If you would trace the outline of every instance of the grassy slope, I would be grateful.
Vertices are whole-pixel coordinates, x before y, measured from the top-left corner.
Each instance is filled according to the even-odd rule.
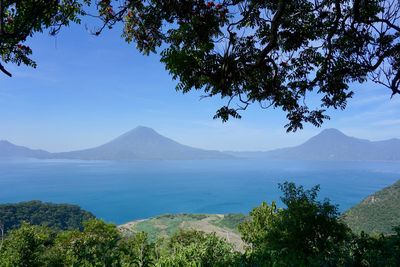
[[[393,227],[400,225],[400,180],[394,184],[381,190],[366,198],[359,204],[353,207],[344,213],[343,218],[353,231],[358,232],[363,231],[367,233],[380,233],[389,234],[393,233]]]
[[[121,231],[126,234],[130,234],[143,231],[146,232],[151,240],[155,240],[159,237],[165,237],[170,236],[175,233],[180,229],[195,229],[210,233],[215,233],[234,245],[237,250],[243,250],[243,243],[237,230],[238,224],[247,218],[241,214],[228,214],[224,215],[216,214],[177,214],[175,215],[165,215],[159,216],[145,220],[141,220],[135,221],[119,226]]]

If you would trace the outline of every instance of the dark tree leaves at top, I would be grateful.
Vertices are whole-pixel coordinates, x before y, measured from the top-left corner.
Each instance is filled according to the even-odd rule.
[[[280,108],[287,114],[287,131],[295,131],[302,128],[305,122],[319,127],[328,117],[326,113],[328,108],[345,109],[348,99],[353,96],[352,84],[371,81],[388,88],[392,96],[400,94],[400,23],[400,0],[278,0],[261,1],[253,0],[196,1],[176,0],[134,0],[120,1],[103,0],[94,2],[103,23],[95,33],[100,34],[103,29],[111,28],[118,23],[123,23],[123,36],[127,42],[134,42],[139,50],[145,54],[158,52],[167,69],[178,82],[177,90],[184,92],[199,90],[207,97],[219,96],[227,102],[217,111],[215,117],[227,121],[230,117],[241,118],[240,111],[257,102],[263,108]],[[2,33],[0,42],[3,61],[34,65],[27,56],[31,53],[29,48],[18,45],[24,37],[44,28],[56,25],[65,25],[70,20],[77,20],[77,14],[85,14],[81,9],[81,3],[74,1],[2,1]],[[29,5],[35,3],[44,6],[44,2],[49,3],[45,13],[36,15],[35,26],[29,27],[28,18],[18,9],[18,4],[33,12]],[[18,28],[18,35],[9,40],[4,37],[12,23],[22,24],[27,26]],[[310,95],[318,97],[319,101],[316,105],[309,100]],[[56,12],[51,5],[63,7]],[[17,6],[16,11],[12,11],[11,5]]]
[[[68,26],[71,22],[80,23],[79,15],[85,14],[82,9],[83,5],[89,4],[90,0],[85,0],[81,1],[75,0],[0,0],[0,52],[1,60],[5,63],[13,63],[19,65],[23,64],[32,67],[36,67],[36,62],[30,58],[32,51],[30,47],[23,43],[35,33],[42,32],[49,28],[51,36],[57,34],[63,26]],[[0,71],[9,76],[13,76],[10,72],[0,63]]]
[[[365,0],[273,0],[265,1],[249,0],[245,1],[229,0],[215,2],[174,0],[128,1],[122,6],[118,6],[118,2],[103,0],[99,4],[104,24],[111,27],[121,20],[124,24],[124,31],[123,35],[128,42],[135,42],[139,50],[146,54],[160,50],[161,60],[174,78],[178,80],[177,91],[187,92],[194,89],[203,91],[205,96],[218,96],[227,100],[226,105],[217,111],[215,118],[220,118],[225,121],[232,117],[240,118],[239,111],[247,108],[250,104],[257,103],[263,108],[279,108],[286,112],[288,120],[287,131],[294,131],[302,127],[304,122],[319,126],[329,117],[325,113],[327,108],[344,109],[348,99],[354,94],[350,87],[354,83],[362,83],[370,80],[388,87],[393,95],[399,94],[400,76],[400,50],[399,1]],[[307,106],[307,96],[312,93],[319,95],[320,103],[315,107]]]

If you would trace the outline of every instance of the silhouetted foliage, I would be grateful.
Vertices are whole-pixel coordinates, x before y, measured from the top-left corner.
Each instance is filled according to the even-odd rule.
[[[389,88],[392,96],[400,93],[400,6],[397,0],[375,0],[371,1],[355,0],[276,0],[268,1],[250,0],[192,1],[170,0],[133,1],[101,0],[96,1],[82,0],[45,1],[41,0],[11,1],[1,0],[0,19],[0,53],[4,62],[37,66],[29,56],[33,51],[22,42],[35,33],[50,28],[52,35],[71,22],[79,23],[82,15],[88,15],[83,9],[85,4],[95,3],[99,14],[89,14],[101,18],[102,24],[94,34],[99,35],[104,28],[112,28],[118,21],[123,23],[123,37],[128,42],[135,42],[138,49],[145,54],[160,52],[161,60],[173,77],[179,81],[176,89],[185,93],[193,89],[203,91],[205,97],[219,96],[228,102],[216,112],[215,117],[227,121],[230,117],[241,118],[239,112],[254,103],[259,103],[262,108],[281,108],[287,115],[287,131],[295,131],[308,122],[319,127],[328,117],[326,113],[327,108],[344,109],[353,94],[350,84],[365,82],[369,80]],[[319,95],[321,105],[309,106],[306,101],[308,95]],[[6,74],[11,75],[1,64],[0,69]]]
[[[32,53],[32,49],[28,46],[24,44],[28,37],[32,36],[36,33],[49,29],[52,36],[58,33],[63,26],[68,26],[71,22],[80,23],[79,15],[83,15],[82,5],[89,4],[90,0],[25,0],[21,1],[17,0],[0,0],[0,52],[1,60],[5,63],[13,63],[19,65],[23,64],[32,67],[36,67],[36,63],[29,57]],[[4,66],[0,62],[0,71],[11,77],[11,73],[6,70]]]
[[[119,1],[103,0],[97,3],[104,26],[95,34],[99,34],[106,27],[112,27],[120,21],[124,24],[123,36],[127,42],[135,42],[138,49],[145,54],[160,51],[162,61],[175,80],[179,80],[176,89],[185,93],[193,89],[203,91],[206,97],[218,96],[227,100],[227,104],[217,111],[215,117],[226,121],[231,117],[240,118],[239,110],[243,110],[253,103],[259,103],[262,108],[270,107],[282,109],[287,115],[288,122],[286,126],[288,131],[295,131],[306,122],[319,126],[329,117],[325,114],[326,108],[344,109],[353,92],[349,86],[354,83],[362,83],[370,80],[388,87],[393,95],[399,94],[400,78],[400,7],[397,0],[376,0],[372,1],[354,0],[283,0],[261,1],[256,0],[188,1],[172,0],[126,1],[121,5]],[[309,94],[320,96],[320,106],[315,108],[308,105],[306,99]]]

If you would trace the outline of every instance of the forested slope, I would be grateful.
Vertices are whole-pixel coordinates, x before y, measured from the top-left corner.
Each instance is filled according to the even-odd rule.
[[[3,225],[5,232],[21,227],[22,222],[26,222],[33,225],[41,225],[46,226],[54,230],[66,230],[77,229],[82,230],[83,226],[82,222],[94,218],[94,215],[89,212],[85,211],[76,205],[62,204],[44,203],[40,201],[31,201],[27,202],[23,202],[14,204],[0,204],[0,224]]]
[[[345,221],[354,232],[379,233],[390,234],[394,233],[393,228],[400,225],[400,180],[394,184],[383,189],[367,197],[359,204],[353,207],[344,213],[343,217]]]

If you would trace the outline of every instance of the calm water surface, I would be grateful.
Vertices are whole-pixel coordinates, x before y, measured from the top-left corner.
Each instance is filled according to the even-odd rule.
[[[211,213],[248,212],[262,201],[278,200],[280,195],[278,184],[287,181],[292,181],[308,188],[317,184],[321,184],[321,197],[329,197],[343,211],[362,200],[366,196],[393,183],[400,178],[400,164],[388,162],[316,162],[270,161],[259,159],[175,161],[135,161],[129,162],[42,160],[0,160],[0,203],[25,201],[34,199],[59,203],[74,203],[92,212],[97,216],[111,222],[122,223],[132,220],[167,213]]]

